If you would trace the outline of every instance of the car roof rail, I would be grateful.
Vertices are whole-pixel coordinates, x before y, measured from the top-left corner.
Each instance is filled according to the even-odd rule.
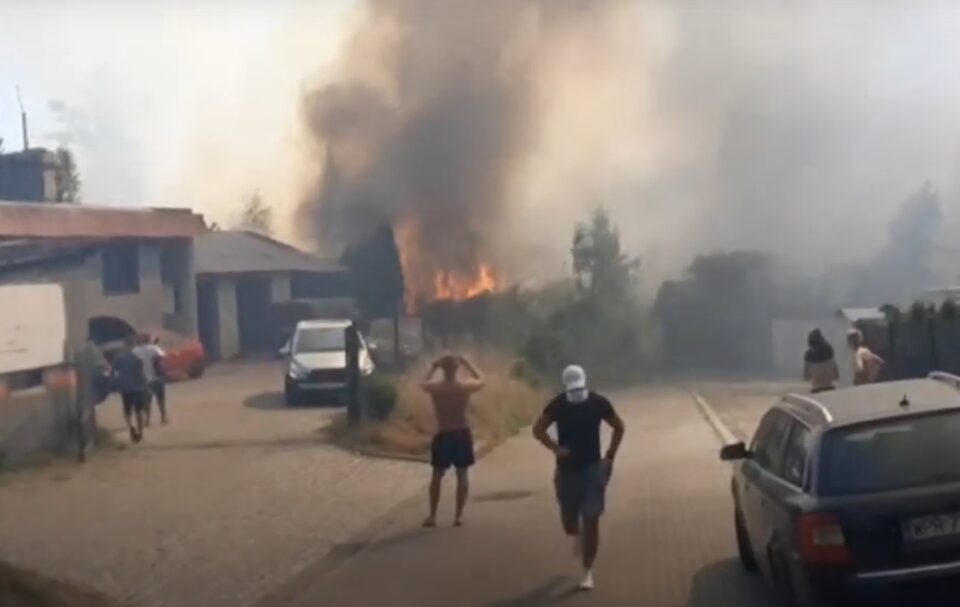
[[[940,371],[934,371],[928,374],[927,378],[934,381],[938,381],[946,384],[956,389],[960,390],[960,376],[946,372]]]
[[[783,400],[793,404],[809,406],[817,410],[823,415],[826,422],[829,423],[835,421],[830,411],[821,403],[815,399],[809,396],[796,393],[790,393],[783,397]]]

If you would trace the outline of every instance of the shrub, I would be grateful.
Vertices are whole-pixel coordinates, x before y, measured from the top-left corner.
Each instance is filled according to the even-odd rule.
[[[930,310],[927,304],[921,301],[916,301],[909,308],[908,316],[911,321],[922,321],[927,320],[931,317]]]
[[[363,401],[367,417],[380,421],[388,419],[396,408],[398,393],[395,381],[383,375],[375,374],[363,380]]]
[[[947,299],[942,304],[939,310],[939,315],[941,319],[952,320],[957,319],[960,314],[957,303],[952,299]]]

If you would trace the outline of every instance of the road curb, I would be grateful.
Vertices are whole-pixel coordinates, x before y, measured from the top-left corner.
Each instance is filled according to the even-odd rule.
[[[715,410],[709,403],[696,389],[687,388],[694,400],[698,409],[723,445],[729,445],[740,441],[730,429],[722,420]]]

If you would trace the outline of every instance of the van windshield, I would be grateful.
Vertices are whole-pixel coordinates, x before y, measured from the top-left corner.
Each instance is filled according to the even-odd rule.
[[[331,352],[345,350],[345,333],[343,329],[335,328],[320,328],[304,329],[298,332],[295,340],[294,353]]]
[[[920,487],[960,481],[960,411],[895,419],[835,430],[827,433],[823,440],[820,479],[820,494],[826,496],[846,496]]]

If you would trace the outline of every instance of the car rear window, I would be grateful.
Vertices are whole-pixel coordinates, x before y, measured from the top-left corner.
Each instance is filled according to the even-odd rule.
[[[821,452],[819,492],[823,496],[839,496],[863,494],[934,485],[949,482],[960,482],[960,411],[893,419],[834,430],[824,434]]]
[[[343,329],[335,328],[313,328],[311,329],[303,329],[297,332],[295,339],[295,353],[301,353],[343,351],[345,348],[345,333]]]

